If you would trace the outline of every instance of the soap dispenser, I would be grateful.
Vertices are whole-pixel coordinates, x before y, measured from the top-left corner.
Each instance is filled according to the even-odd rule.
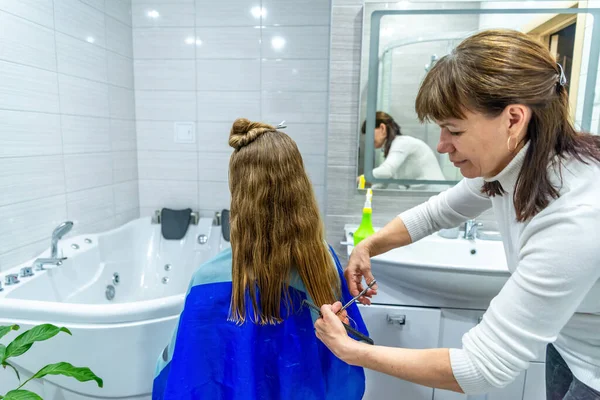
[[[363,209],[362,219],[360,224],[358,228],[354,233],[353,237],[354,245],[355,246],[367,237],[375,233],[372,223],[372,189],[368,189],[367,191],[365,203]]]

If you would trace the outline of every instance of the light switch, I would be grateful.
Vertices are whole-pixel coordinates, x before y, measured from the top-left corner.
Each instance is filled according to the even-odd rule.
[[[195,130],[195,122],[175,122],[174,127],[174,143],[196,143]]]

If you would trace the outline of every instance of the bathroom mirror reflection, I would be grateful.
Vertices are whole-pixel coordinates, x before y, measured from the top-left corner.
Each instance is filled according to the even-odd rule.
[[[438,153],[439,127],[431,122],[420,123],[415,112],[415,102],[420,84],[431,67],[441,58],[448,54],[466,37],[478,31],[493,28],[516,29],[536,37],[552,52],[563,67],[568,81],[572,119],[579,129],[597,133],[599,120],[592,120],[599,110],[593,110],[593,96],[596,79],[587,75],[588,63],[593,62],[597,69],[597,61],[589,58],[594,17],[592,10],[586,12],[578,2],[555,1],[551,2],[485,2],[478,3],[462,2],[438,4],[425,4],[405,1],[392,3],[366,3],[364,14],[361,62],[360,105],[358,128],[359,144],[357,181],[358,187],[371,187],[375,189],[400,190],[441,191],[457,183],[462,177],[460,170],[451,163],[447,155]],[[375,105],[373,115],[375,129],[367,133],[367,106],[369,101]],[[374,33],[379,41],[377,49],[370,49]],[[374,95],[369,97],[369,83],[376,81]],[[370,70],[369,64],[371,58],[376,58],[375,70]],[[377,26],[373,25],[373,13],[379,14]],[[584,113],[584,104],[587,99],[589,103]]]

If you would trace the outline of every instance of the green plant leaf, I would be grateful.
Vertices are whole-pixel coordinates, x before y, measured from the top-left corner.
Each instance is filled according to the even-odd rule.
[[[79,381],[82,382],[94,380],[101,389],[103,386],[103,380],[97,376],[87,367],[76,367],[66,362],[60,362],[55,364],[51,364],[44,367],[34,375],[31,379],[38,379],[48,375],[61,375],[75,378]]]
[[[59,328],[51,324],[43,324],[34,327],[15,338],[7,347],[4,357],[1,361],[5,361],[7,358],[20,356],[30,349],[34,342],[39,341],[43,341],[53,337],[62,331],[71,335],[71,333],[68,329],[63,327]]]
[[[0,338],[1,338],[13,330],[17,330],[20,328],[19,325],[13,325],[9,326],[0,326]]]
[[[14,366],[7,362],[3,362],[2,365],[6,370],[6,368],[7,366],[13,369],[13,370],[17,376],[17,377],[20,383],[20,375],[18,371]]]
[[[6,347],[4,345],[0,344],[0,361],[4,359],[4,356],[6,351]]]
[[[43,400],[40,396],[33,392],[32,392],[25,390],[13,390],[9,392],[8,392],[4,398],[3,400]]]

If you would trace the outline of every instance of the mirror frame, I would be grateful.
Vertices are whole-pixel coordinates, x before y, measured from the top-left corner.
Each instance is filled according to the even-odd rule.
[[[372,172],[374,165],[374,134],[377,105],[379,78],[379,48],[381,19],[388,15],[451,15],[474,14],[478,15],[489,14],[587,14],[593,15],[592,32],[585,90],[583,98],[583,113],[581,124],[581,131],[590,131],[592,119],[594,98],[600,59],[600,8],[545,8],[532,9],[420,9],[398,10],[374,10],[371,14],[371,24],[369,36],[369,50],[366,109],[366,123],[364,161],[364,175],[367,182],[374,183],[393,183],[402,185],[421,184],[439,184],[452,186],[460,181],[384,179],[378,179],[373,176]],[[358,143],[360,144],[360,129],[358,129]],[[363,20],[365,20],[367,11],[365,6]],[[589,71],[596,71],[590,74]],[[359,99],[359,108],[361,103]],[[406,192],[413,193],[408,190]]]

